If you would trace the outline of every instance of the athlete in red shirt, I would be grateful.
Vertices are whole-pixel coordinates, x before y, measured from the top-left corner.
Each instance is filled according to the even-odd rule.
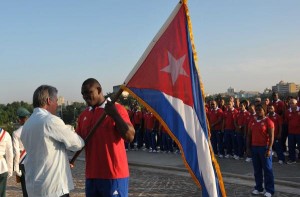
[[[263,181],[264,179],[264,184],[266,192],[265,191],[264,196],[271,196],[275,193],[274,184],[274,179],[272,167],[272,151],[271,149],[273,144],[274,136],[274,123],[269,118],[265,116],[265,112],[263,106],[259,103],[255,108],[257,116],[256,120],[253,120],[249,126],[248,138],[247,143],[247,151],[252,151],[252,159],[254,171],[255,183],[256,183],[255,188],[252,192],[252,194],[257,195],[262,194],[264,189],[263,188]]]
[[[124,140],[130,142],[133,140],[135,131],[131,123],[127,112],[125,108],[119,104],[113,104],[103,96],[103,94],[101,86],[97,80],[92,78],[89,78],[83,82],[81,92],[84,99],[89,107],[81,113],[78,119],[78,126],[76,131],[81,137],[85,139],[91,129],[95,124],[101,115],[105,112],[107,116],[102,123],[98,126],[97,130],[85,147],[86,165],[86,197],[97,196],[111,196],[115,195],[128,196],[128,191],[129,173],[127,157],[124,145]]]
[[[210,125],[211,135],[211,142],[213,149],[214,153],[219,155],[220,158],[222,158],[224,154],[223,143],[223,132],[221,131],[222,127],[223,116],[223,112],[219,107],[218,109],[217,103],[216,101],[212,101],[210,102],[211,108],[208,114],[208,120]]]
[[[247,127],[247,120],[250,115],[250,114],[246,109],[246,101],[242,101],[239,106],[239,110],[238,114],[237,114],[234,122],[235,124],[235,142],[236,146],[235,159],[237,160],[243,157],[244,156],[245,148],[245,142],[244,138]]]
[[[285,160],[285,156],[283,154],[283,149],[281,143],[282,124],[283,122],[282,117],[275,113],[275,109],[273,105],[269,105],[268,108],[268,112],[267,117],[268,117],[273,121],[274,125],[274,139],[273,148],[276,152],[278,157],[278,163],[282,165]]]
[[[278,115],[283,116],[283,115],[285,108],[284,102],[280,100],[277,92],[273,92],[272,95],[272,105],[274,106],[275,110],[275,111]]]
[[[296,163],[295,151],[296,145],[297,143],[299,146],[300,142],[300,107],[297,106],[297,100],[295,99],[291,99],[289,103],[290,105],[290,109],[286,112],[285,116],[288,126],[288,142],[289,156],[289,160],[287,163],[289,164]]]
[[[229,101],[227,105],[227,110],[222,114],[224,115],[223,118],[222,131],[224,131],[224,143],[226,147],[227,151],[225,158],[229,158],[232,156],[234,144],[234,134],[235,129],[234,120],[238,112],[233,106],[233,101]]]

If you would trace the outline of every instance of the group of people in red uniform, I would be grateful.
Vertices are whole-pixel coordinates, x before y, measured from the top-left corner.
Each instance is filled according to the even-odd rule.
[[[271,119],[275,126],[274,135],[274,145],[273,149],[276,150],[277,155],[279,158],[279,163],[282,164],[286,161],[282,156],[284,152],[293,154],[289,156],[289,161],[286,163],[295,163],[296,158],[294,157],[297,143],[300,145],[297,135],[300,135],[300,119],[298,119],[300,115],[299,109],[300,107],[299,97],[295,98],[289,97],[287,101],[279,100],[278,93],[274,92],[271,99],[267,98],[263,102],[260,98],[256,98],[252,104],[247,100],[240,101],[231,97],[227,103],[222,99],[218,101],[214,100],[209,101],[206,105],[208,119],[210,128],[211,142],[214,153],[221,158],[233,158],[239,160],[246,156],[246,161],[251,161],[250,156],[246,151],[246,140],[250,122],[256,119],[256,114],[255,107],[257,104],[261,104],[267,117]]]
[[[262,102],[261,98],[256,98],[254,102],[250,103],[247,99],[240,102],[231,97],[225,106],[224,100],[217,101],[213,100],[209,101],[207,105],[207,115],[210,128],[210,139],[213,151],[219,158],[233,158],[237,160],[245,158],[247,162],[253,161],[254,175],[256,184],[252,194],[257,195],[263,194],[268,197],[273,195],[275,191],[274,186],[274,178],[272,168],[272,158],[273,152],[277,155],[279,164],[285,163],[285,157],[284,152],[288,157],[287,164],[294,164],[298,156],[296,150],[300,148],[300,90],[297,98],[289,97],[285,102],[279,99],[278,93],[273,92],[271,99],[267,98]],[[263,183],[264,182],[265,191],[264,192]]]
[[[259,195],[264,194],[264,196],[269,197],[275,193],[273,172],[272,167],[272,155],[277,155],[279,164],[295,164],[299,151],[295,151],[300,148],[300,90],[297,98],[290,97],[284,101],[279,99],[278,93],[273,92],[271,98],[265,98],[262,102],[262,98],[256,98],[252,103],[247,100],[243,100],[239,103],[239,99],[230,98],[226,105],[224,99],[218,100],[211,100],[206,104],[207,116],[210,129],[210,139],[213,151],[219,158],[233,158],[237,160],[244,159],[248,162],[252,161],[253,165],[255,181],[255,185],[252,195]],[[144,150],[151,152],[172,152],[178,148],[172,139],[152,113],[144,108],[141,108],[137,105],[131,109],[127,109],[131,121],[134,126],[136,132],[133,142],[125,144],[127,150],[136,150],[141,149],[145,146]],[[288,162],[284,161],[287,154],[288,156]]]
[[[135,105],[131,109],[127,109],[130,119],[136,131],[134,139],[131,143],[125,143],[126,150],[141,150],[148,151],[152,153],[160,152],[164,152],[169,153],[178,152],[178,147],[162,125],[159,122],[153,114],[145,108]]]

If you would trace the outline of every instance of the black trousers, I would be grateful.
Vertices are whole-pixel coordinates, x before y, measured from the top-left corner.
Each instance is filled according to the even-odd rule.
[[[6,195],[6,190],[7,180],[8,172],[7,172],[0,174],[0,197],[5,197]]]
[[[28,197],[27,190],[26,190],[25,175],[25,168],[23,164],[19,164],[19,167],[22,173],[22,176],[20,178],[21,183],[22,191],[24,197]]]

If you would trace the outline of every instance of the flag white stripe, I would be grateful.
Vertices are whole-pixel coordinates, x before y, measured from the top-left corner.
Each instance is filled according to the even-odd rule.
[[[216,181],[211,159],[209,145],[202,128],[198,119],[197,115],[192,107],[188,105],[184,104],[182,100],[178,99],[164,93],[163,93],[165,97],[169,102],[171,106],[173,106],[174,110],[178,112],[181,116],[183,121],[185,130],[195,144],[197,151],[198,167],[205,184],[205,188],[207,189],[209,196],[213,197],[218,196],[217,192]]]

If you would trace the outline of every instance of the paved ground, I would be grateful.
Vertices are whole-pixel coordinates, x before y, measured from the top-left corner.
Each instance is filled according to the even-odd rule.
[[[130,172],[131,176],[130,181],[129,196],[134,197],[140,196],[143,197],[165,197],[170,196],[174,197],[197,196],[201,196],[201,192],[195,184],[185,168],[180,155],[176,154],[150,153],[142,151],[131,151],[127,153],[130,166]],[[238,197],[251,196],[251,192],[253,187],[254,181],[252,173],[252,164],[244,161],[238,161],[231,159],[219,159],[219,162],[224,180],[227,196]],[[274,163],[274,167],[276,194],[273,196],[280,197],[289,197],[300,196],[300,165],[299,163],[292,165],[281,165]],[[76,162],[76,166],[73,170],[73,175],[76,189],[72,191],[71,196],[78,197],[84,196],[84,163],[81,156]],[[14,178],[10,178],[8,183],[7,196],[22,196],[21,193],[20,185],[15,183]]]

